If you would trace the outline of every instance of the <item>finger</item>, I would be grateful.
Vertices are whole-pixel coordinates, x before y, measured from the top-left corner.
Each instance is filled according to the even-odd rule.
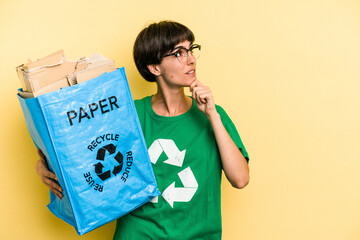
[[[205,103],[207,102],[207,98],[212,96],[212,94],[209,88],[207,87],[196,87],[195,89],[194,87],[193,95],[198,103]]]
[[[53,180],[58,181],[58,179],[56,175],[52,172],[51,171],[48,171],[44,172],[44,175],[49,178]]]
[[[46,162],[45,162],[40,159],[40,160],[37,161],[36,166],[36,170],[37,174],[42,178],[43,177],[53,178],[51,179],[57,180],[57,179],[56,175],[49,170]]]
[[[56,175],[51,171],[49,169],[46,161],[42,161],[41,158],[36,164],[36,170],[39,176],[40,175],[42,177],[47,177],[57,181],[58,179]]]
[[[37,152],[40,158],[37,164],[41,164],[45,166],[44,167],[48,168],[47,161],[46,163],[46,158],[42,151],[40,150],[42,149],[37,149]]]
[[[194,92],[194,97],[195,101],[199,104],[203,103],[201,100],[200,96],[202,91],[202,90],[198,88],[194,88],[193,94]]]
[[[43,176],[49,178],[53,180],[58,181],[58,179],[56,175],[51,171],[49,169],[47,165],[46,163],[46,165],[42,163],[40,169],[40,174],[41,172],[40,176]]]
[[[47,166],[44,165],[41,160],[39,160],[36,165],[36,170],[38,174],[44,183],[48,185],[50,182],[51,181],[56,182],[57,184],[58,179],[54,173],[48,170]]]
[[[209,98],[211,97],[210,92],[204,92],[200,94],[199,93],[199,98],[201,102],[205,104],[206,103],[207,103]]]
[[[46,158],[41,149],[39,148],[38,147],[37,152],[40,157],[40,158],[45,160]]]
[[[59,183],[51,179],[47,178],[43,178],[42,180],[45,185],[51,190],[55,190],[60,192],[64,191],[63,190],[59,184]]]
[[[200,80],[199,82],[196,78],[190,85],[189,88],[190,86],[190,91],[194,91],[192,90],[196,87],[200,87],[203,86],[200,82]]]
[[[42,176],[42,174],[47,168],[44,164],[44,163],[41,159],[37,161],[35,166],[37,174],[40,176]]]
[[[53,193],[60,199],[62,199],[63,196],[62,192],[62,188],[60,187],[61,186],[55,183],[50,183],[50,185],[46,184],[46,185],[52,193]]]
[[[198,105],[199,104],[199,100],[197,94],[197,90],[196,92],[195,87],[192,92],[192,97],[195,101]]]
[[[44,184],[48,187],[50,191],[54,193],[59,199],[62,199],[63,195],[62,192],[63,190],[59,184],[53,180],[48,178],[43,178],[42,180]]]
[[[50,189],[50,191],[56,195],[59,199],[62,199],[63,195],[62,192],[61,192],[56,189]]]

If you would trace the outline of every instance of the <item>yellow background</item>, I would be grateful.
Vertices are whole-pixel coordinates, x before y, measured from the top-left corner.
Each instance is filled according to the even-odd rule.
[[[154,92],[156,86],[146,83],[138,74],[132,59],[132,46],[138,32],[148,23],[166,19],[178,21],[188,26],[196,34],[196,42],[203,45],[202,55],[198,62],[198,79],[212,88],[216,103],[224,107],[236,125],[250,154],[251,179],[249,185],[243,190],[235,190],[223,179],[223,240],[245,239],[250,240],[274,239],[279,240],[360,240],[360,163],[359,154],[360,132],[360,2],[356,0],[261,0],[203,1],[143,0],[61,1],[39,0],[0,0],[0,78],[1,86],[0,151],[1,155],[0,178],[0,239],[111,239],[116,225],[111,223],[81,237],[76,234],[74,228],[52,215],[46,207],[48,200],[48,191],[35,173],[36,150],[27,131],[16,93],[20,85],[14,68],[30,58],[34,60],[47,55],[59,49],[64,49],[68,59],[72,60],[98,52],[115,61],[118,67],[125,66],[133,98],[139,98]]]

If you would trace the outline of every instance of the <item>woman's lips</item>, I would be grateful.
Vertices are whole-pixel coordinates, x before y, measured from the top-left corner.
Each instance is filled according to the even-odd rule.
[[[185,73],[188,75],[194,75],[195,74],[195,70],[191,70]]]

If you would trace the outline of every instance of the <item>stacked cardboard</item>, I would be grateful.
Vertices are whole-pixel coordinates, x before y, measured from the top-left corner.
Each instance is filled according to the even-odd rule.
[[[91,58],[87,58],[83,57],[76,61],[70,61],[65,58],[63,49],[33,62],[29,59],[27,63],[21,65],[16,68],[22,87],[19,91],[19,95],[24,98],[32,98],[40,95],[58,90],[62,88],[74,85],[97,77],[106,72],[111,72],[117,69],[114,62],[97,53],[92,54]]]

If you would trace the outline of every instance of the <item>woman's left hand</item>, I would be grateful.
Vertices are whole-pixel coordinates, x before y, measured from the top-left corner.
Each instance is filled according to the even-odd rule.
[[[205,114],[208,118],[212,116],[217,113],[215,106],[214,99],[211,91],[209,87],[203,85],[196,79],[190,84],[189,89],[190,87],[190,92],[192,92],[192,96],[195,101],[197,106],[199,110]]]

